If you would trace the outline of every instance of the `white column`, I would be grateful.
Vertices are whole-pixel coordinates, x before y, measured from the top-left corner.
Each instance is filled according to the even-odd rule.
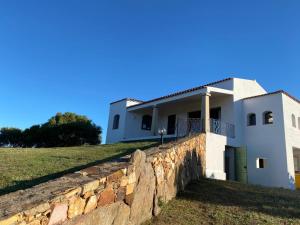
[[[157,106],[153,106],[152,117],[151,132],[154,136],[157,135],[158,131],[157,132],[158,126],[157,128],[158,120],[158,110]]]
[[[202,95],[201,112],[201,121],[203,124],[203,130],[205,133],[210,132],[210,101],[209,103],[210,97],[211,95],[209,93],[205,93]]]

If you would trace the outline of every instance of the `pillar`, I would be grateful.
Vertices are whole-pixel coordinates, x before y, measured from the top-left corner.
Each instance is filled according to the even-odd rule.
[[[158,108],[159,107],[155,106],[153,108],[152,114],[152,118],[151,131],[152,135],[156,136],[158,132],[157,130],[158,128],[157,123],[158,125]]]
[[[208,133],[206,132],[210,132],[210,101],[209,103],[210,97],[211,95],[209,93],[205,93],[202,95],[201,112],[201,120],[203,128],[203,132]]]

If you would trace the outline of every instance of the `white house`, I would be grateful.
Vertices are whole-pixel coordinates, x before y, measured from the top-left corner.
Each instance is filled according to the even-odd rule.
[[[298,171],[300,170],[300,101],[283,91],[269,93],[254,80],[250,80],[235,78],[228,78],[222,80],[147,101],[143,101],[127,98],[111,103],[109,117],[106,142],[111,143],[137,140],[156,139],[160,137],[158,131],[164,128],[167,132],[164,138],[178,138],[198,132],[206,132],[206,176],[211,178],[236,180],[260,185],[295,189]]]

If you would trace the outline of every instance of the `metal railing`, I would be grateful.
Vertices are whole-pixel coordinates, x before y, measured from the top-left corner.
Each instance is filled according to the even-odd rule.
[[[219,120],[214,119],[210,119],[210,132],[213,133],[222,135],[232,138],[236,137],[235,136],[235,126],[232,124],[223,122]]]
[[[203,127],[204,122],[202,119],[198,118],[178,118],[176,124],[176,136],[179,137],[183,137],[193,135],[195,134],[204,132],[204,125]],[[235,137],[235,126],[231,124],[220,121],[221,120],[210,119],[210,132],[213,133],[233,138]]]
[[[178,118],[176,124],[176,136],[179,137],[183,137],[192,135],[203,132],[203,123],[202,119],[194,118]]]

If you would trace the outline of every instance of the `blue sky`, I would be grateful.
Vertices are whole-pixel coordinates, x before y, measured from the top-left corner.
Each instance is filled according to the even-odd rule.
[[[206,1],[158,1],[152,0],[88,1],[64,0],[42,1],[23,1],[9,0],[1,1],[0,14],[0,67],[1,89],[0,127],[9,126],[24,128],[43,122],[56,113],[69,111],[86,115],[103,128],[105,136],[110,102],[125,97],[131,97],[145,100],[228,77],[240,77],[258,80],[268,91],[283,89],[300,98],[300,0]]]

